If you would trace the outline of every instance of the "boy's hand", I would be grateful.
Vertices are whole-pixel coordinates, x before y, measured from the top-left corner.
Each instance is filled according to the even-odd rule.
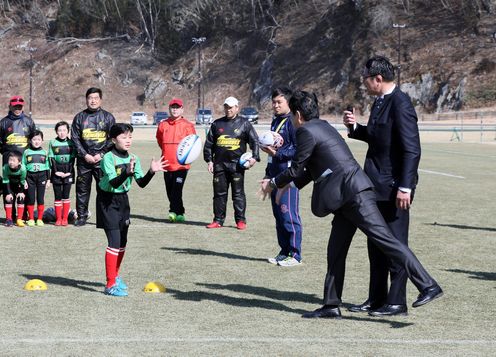
[[[26,198],[25,197],[25,195],[22,191],[21,193],[17,194],[17,198],[18,197],[22,199]]]
[[[134,174],[134,172],[135,164],[136,160],[134,156],[132,156],[130,160],[130,162],[127,168],[126,172],[130,175]]]
[[[11,194],[9,194],[5,196],[5,201],[9,203],[11,203],[13,199],[13,195]]]
[[[165,172],[163,171],[167,171],[167,169],[166,169],[169,165],[168,160],[165,160],[163,156],[158,160],[155,160],[153,157],[150,166],[150,171],[154,173],[160,171]]]

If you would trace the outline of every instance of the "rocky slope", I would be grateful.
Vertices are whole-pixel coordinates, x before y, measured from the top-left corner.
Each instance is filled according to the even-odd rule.
[[[315,91],[319,95],[323,113],[339,113],[346,104],[352,103],[363,112],[367,111],[370,100],[360,87],[360,70],[365,59],[372,54],[383,54],[397,62],[398,34],[392,23],[403,24],[400,56],[402,67],[401,76],[402,88],[410,94],[419,111],[436,112],[494,107],[496,103],[496,45],[495,0],[479,1],[482,5],[477,11],[477,21],[467,21],[462,7],[454,5],[450,8],[421,1],[275,1],[277,8],[271,15],[273,20],[254,30],[234,31],[230,28],[208,37],[202,48],[204,103],[220,116],[224,97],[231,95],[238,97],[243,105],[255,105],[261,108],[264,119],[269,117],[268,96],[273,85],[283,84]],[[145,110],[149,115],[162,108],[173,95],[186,100],[188,116],[192,116],[197,104],[198,69],[197,48],[193,46],[180,58],[164,63],[135,37],[121,34],[81,40],[67,38],[49,39],[47,26],[40,25],[32,13],[27,17],[25,9],[13,7],[0,18],[1,81],[0,88],[5,104],[9,96],[19,94],[29,97],[30,79],[29,72],[32,64],[33,82],[32,109],[35,118],[71,119],[74,114],[84,107],[84,93],[89,86],[100,86],[104,91],[105,107],[115,113],[119,119],[126,120],[132,110]],[[57,19],[57,2],[46,1],[36,10],[46,23]]]

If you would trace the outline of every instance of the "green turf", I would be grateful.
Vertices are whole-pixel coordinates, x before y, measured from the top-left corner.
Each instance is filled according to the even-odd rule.
[[[336,354],[354,356],[493,355],[495,347],[496,275],[496,223],[494,207],[496,154],[494,145],[453,144],[424,144],[419,187],[412,210],[411,225],[411,246],[445,291],[445,297],[423,307],[409,310],[409,316],[384,319],[349,313],[343,308],[343,320],[307,320],[300,317],[301,313],[320,307],[326,266],[325,253],[332,217],[320,219],[313,216],[309,209],[310,186],[301,192],[301,213],[304,226],[303,265],[291,268],[279,268],[264,261],[278,252],[273,219],[269,202],[261,202],[256,198],[257,182],[263,175],[264,164],[259,164],[246,174],[247,212],[248,230],[240,232],[234,228],[232,202],[228,203],[228,216],[224,229],[208,230],[203,227],[212,220],[212,199],[211,176],[202,160],[195,162],[188,176],[185,190],[186,224],[167,224],[167,205],[162,177],[158,174],[145,190],[134,184],[130,194],[132,217],[128,246],[121,274],[129,286],[129,298],[114,298],[103,295],[105,235],[92,224],[82,228],[46,226],[42,228],[0,228],[1,263],[0,268],[0,355],[7,355],[227,355],[294,355],[315,356]],[[368,283],[368,263],[364,236],[357,233],[349,253],[343,304],[360,303],[366,298]],[[133,147],[145,166],[158,151],[152,141],[139,141]],[[22,290],[26,280],[39,277],[49,285],[45,292],[29,292]],[[144,294],[141,289],[151,280],[162,282],[168,288],[165,294]],[[349,142],[361,163],[367,146],[360,143]],[[412,303],[418,293],[410,283],[407,300]],[[426,171],[434,171],[463,177],[444,176]],[[50,189],[46,203],[54,200]],[[94,194],[90,208],[94,211]]]

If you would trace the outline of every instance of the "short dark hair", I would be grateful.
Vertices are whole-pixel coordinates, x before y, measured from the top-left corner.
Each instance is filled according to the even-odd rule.
[[[292,91],[290,88],[286,87],[276,87],[272,92],[271,99],[273,99],[279,96],[283,96],[289,103],[289,101],[292,95]]]
[[[40,137],[41,135],[42,141],[44,137],[43,136],[43,132],[41,130],[37,129],[35,129],[29,136],[29,140],[33,139],[34,137],[39,135]]]
[[[85,98],[87,98],[90,94],[97,93],[98,93],[101,100],[103,98],[103,94],[101,89],[100,88],[92,87],[86,91],[86,95]]]
[[[62,126],[66,126],[69,131],[70,127],[70,126],[68,122],[64,121],[59,121],[55,126],[55,132],[57,132],[58,128]]]
[[[319,117],[318,100],[315,94],[313,93],[297,90],[299,91],[294,91],[289,101],[289,106],[292,113],[295,115],[298,110],[304,121],[308,121],[314,119],[318,119]]]
[[[385,81],[390,82],[394,80],[395,76],[395,71],[394,67],[387,57],[379,56],[375,56],[369,59],[368,59],[365,65],[369,76],[381,75]]]
[[[128,132],[133,132],[133,126],[129,124],[125,123],[116,123],[110,128],[109,137],[111,138],[115,138],[121,134]]]
[[[12,150],[14,151],[10,151],[7,156],[7,161],[10,157],[14,157],[17,158],[20,162],[22,159],[22,153],[16,150]]]

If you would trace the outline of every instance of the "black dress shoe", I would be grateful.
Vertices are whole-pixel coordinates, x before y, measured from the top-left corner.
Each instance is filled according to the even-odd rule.
[[[396,305],[386,304],[384,305],[378,309],[370,311],[367,313],[371,316],[381,317],[382,316],[405,316],[408,314],[407,311],[407,306],[405,305]]]
[[[368,312],[376,309],[382,307],[379,305],[380,306],[375,306],[375,304],[371,304],[371,302],[367,299],[365,302],[359,305],[352,305],[347,308],[349,312]]]
[[[80,227],[86,225],[86,223],[87,223],[85,219],[79,219],[75,221],[74,226]]]
[[[304,318],[331,318],[340,319],[341,317],[341,312],[338,306],[324,306],[314,311],[305,313],[301,316]]]
[[[441,297],[443,294],[443,292],[439,285],[436,285],[426,289],[420,294],[419,295],[417,299],[412,305],[414,307],[418,307],[426,304],[437,298]]]

